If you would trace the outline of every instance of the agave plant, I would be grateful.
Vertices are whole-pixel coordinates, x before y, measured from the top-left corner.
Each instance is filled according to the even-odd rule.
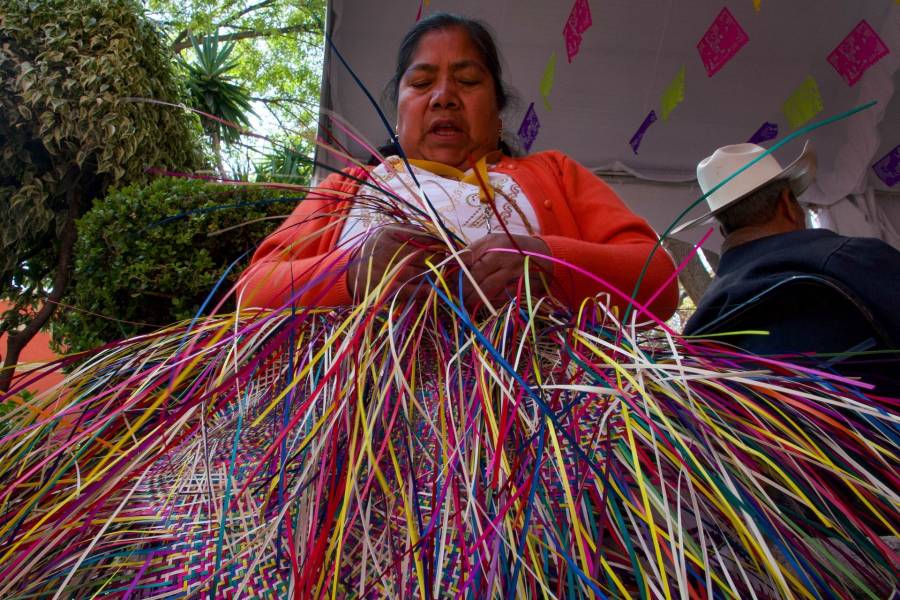
[[[187,82],[191,107],[220,119],[220,121],[206,117],[202,118],[203,127],[211,139],[214,153],[217,159],[220,172],[223,172],[221,146],[222,141],[233,142],[239,138],[239,132],[233,125],[244,127],[249,126],[249,115],[253,114],[250,93],[227,74],[238,65],[231,57],[235,46],[234,42],[219,44],[218,32],[214,35],[204,37],[199,43],[192,37],[191,39],[195,54],[195,62],[181,61],[188,73]]]
[[[293,146],[283,146],[266,155],[255,167],[258,181],[282,182],[300,184],[308,183],[312,173],[312,162],[308,155],[304,144],[300,143]]]

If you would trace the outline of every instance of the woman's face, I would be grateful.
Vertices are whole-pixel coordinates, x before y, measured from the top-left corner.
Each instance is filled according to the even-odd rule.
[[[495,90],[495,81],[485,66],[477,49],[465,31],[459,28],[451,28],[427,33],[421,38],[410,65],[401,79],[398,92],[398,132],[400,144],[408,157],[438,162],[464,170],[469,168],[469,157],[475,160],[498,148],[500,121]]]

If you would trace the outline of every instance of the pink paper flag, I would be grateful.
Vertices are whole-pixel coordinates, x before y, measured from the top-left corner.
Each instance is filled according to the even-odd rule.
[[[580,45],[583,37],[573,29],[567,21],[563,33],[566,45],[567,57],[568,62],[571,63],[573,59],[580,49]]]
[[[717,72],[749,41],[749,37],[726,7],[719,14],[698,43],[697,48],[709,78]]]
[[[827,60],[851,87],[860,79],[865,71],[883,57],[888,54],[889,50],[882,40],[866,21],[862,20],[828,56]]]
[[[587,0],[576,0],[570,12],[567,22],[571,24],[573,29],[579,34],[583,34],[592,24],[592,18],[589,5]]]
[[[563,34],[566,44],[568,62],[571,63],[575,56],[579,51],[583,33],[592,25],[592,18],[589,5],[587,0],[575,0],[563,30]]]

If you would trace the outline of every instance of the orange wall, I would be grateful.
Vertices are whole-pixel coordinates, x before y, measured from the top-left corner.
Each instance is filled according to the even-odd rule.
[[[24,348],[19,359],[19,363],[44,363],[59,358],[49,349],[50,337],[49,333],[41,331]],[[28,386],[29,390],[33,392],[46,390],[61,381],[63,377],[62,372],[55,372],[50,375],[44,376],[38,381]],[[6,352],[6,335],[0,335],[0,356],[5,358]],[[9,303],[0,300],[0,312],[4,311],[9,307]],[[17,369],[17,375],[21,374],[28,367]],[[18,375],[12,384],[15,386],[19,378]]]

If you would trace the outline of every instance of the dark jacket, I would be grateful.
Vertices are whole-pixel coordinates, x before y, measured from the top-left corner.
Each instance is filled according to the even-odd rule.
[[[856,296],[871,313],[884,336],[890,340],[889,347],[897,348],[900,341],[900,252],[879,239],[845,237],[825,229],[811,229],[770,236],[741,245],[727,251],[722,256],[716,276],[684,330],[685,334],[705,333],[711,323],[724,314],[752,299],[775,284],[794,275],[820,275],[831,279]],[[779,326],[772,312],[758,311],[754,317],[758,322],[749,324],[769,331],[770,335],[754,339],[752,351],[762,354],[776,354],[789,351],[832,352],[850,349],[858,334],[845,324],[840,311],[812,331],[803,339],[797,339],[797,330]],[[883,369],[895,380],[900,380],[894,373],[900,371],[900,366],[893,364]]]

